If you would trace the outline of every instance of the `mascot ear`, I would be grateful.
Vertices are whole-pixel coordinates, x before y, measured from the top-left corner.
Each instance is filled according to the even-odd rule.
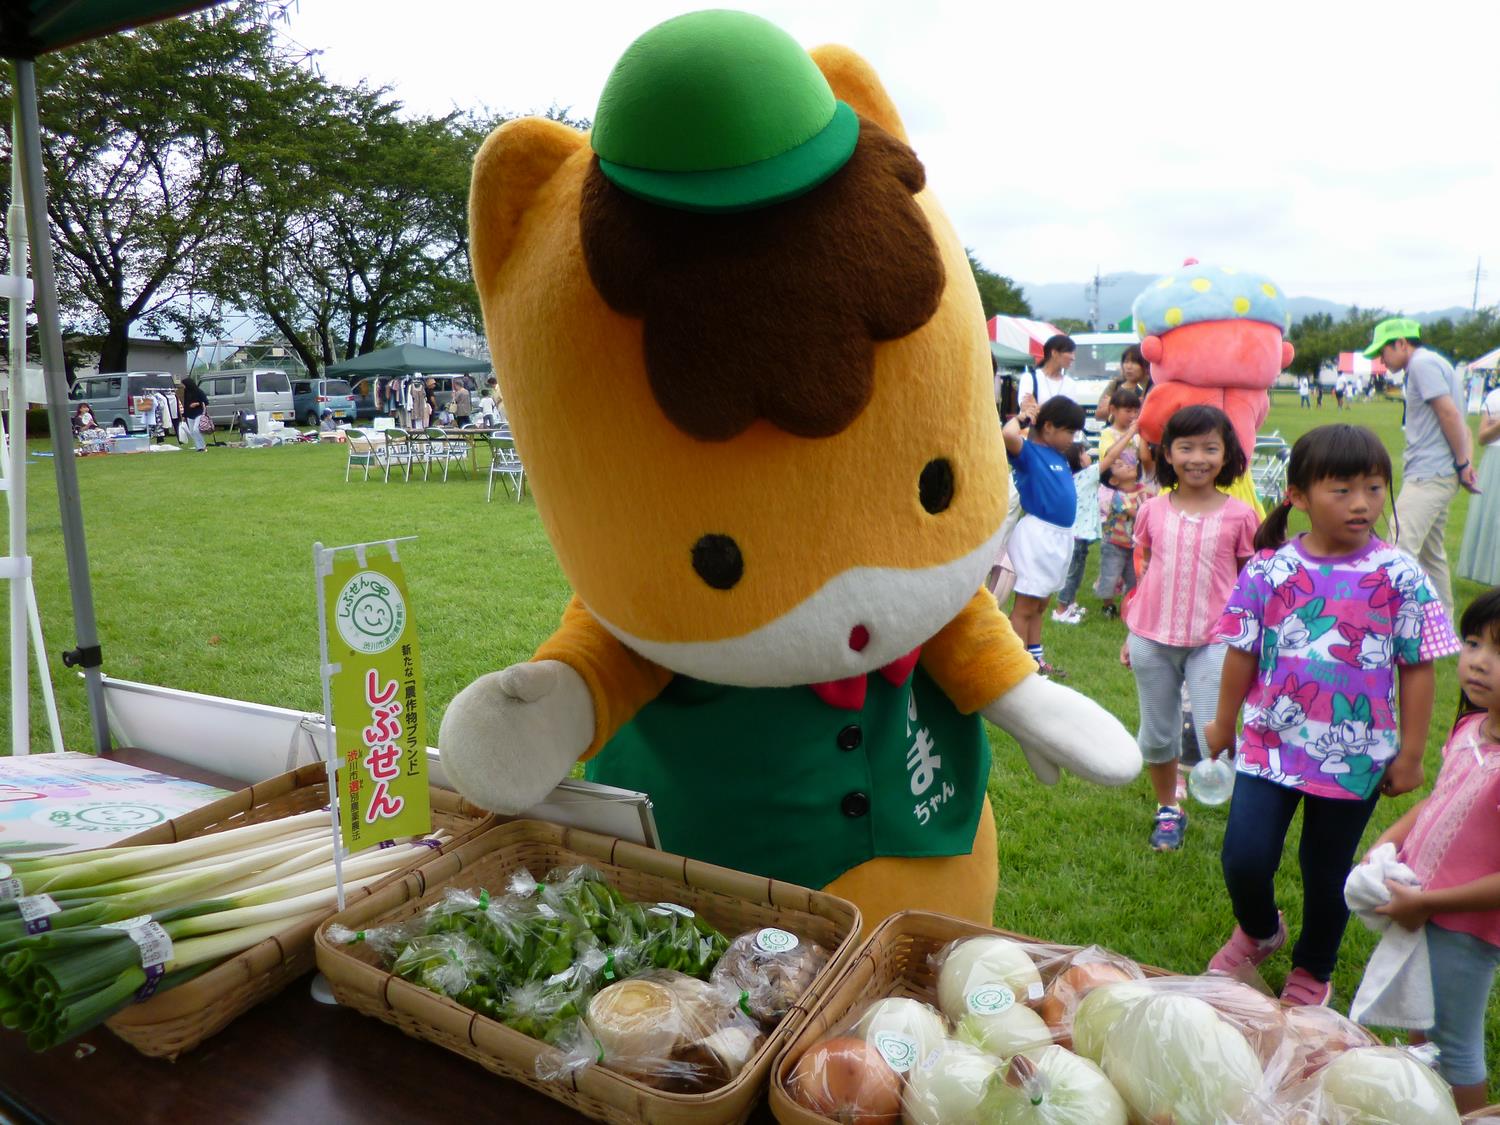
[[[825,45],[808,52],[827,80],[836,98],[848,103],[858,114],[873,122],[904,143],[909,142],[898,112],[872,66],[858,54],[846,47],[835,45]]]
[[[1154,364],[1160,362],[1164,353],[1161,338],[1155,335],[1147,335],[1140,343],[1142,355],[1148,363]]]
[[[1295,355],[1295,349],[1293,344],[1289,341],[1283,341],[1281,364],[1283,369],[1288,368],[1292,362]]]
[[[587,145],[587,136],[561,123],[541,118],[524,118],[504,123],[490,134],[475,157],[469,199],[470,253],[476,285],[483,294],[511,250],[522,217],[538,191],[570,156]]]

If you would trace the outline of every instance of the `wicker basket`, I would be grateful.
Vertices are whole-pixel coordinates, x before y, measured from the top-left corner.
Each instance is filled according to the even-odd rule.
[[[744,1121],[762,1095],[765,1077],[779,1048],[801,1026],[820,997],[854,955],[862,921],[854,905],[830,895],[650,849],[626,841],[537,821],[516,821],[496,827],[388,885],[318,928],[317,961],[342,1003],[476,1061],[494,1073],[525,1084],[595,1120],[624,1125],[712,1125]],[[586,1068],[565,1081],[545,1082],[534,1077],[537,1057],[553,1048],[389,973],[368,945],[338,945],[327,938],[327,926],[337,923],[357,930],[409,918],[442,896],[444,887],[501,889],[511,874],[524,868],[539,878],[557,865],[592,865],[626,898],[639,901],[671,901],[688,906],[729,936],[771,924],[811,939],[831,952],[830,962],[741,1073],[724,1087],[702,1094],[663,1093],[600,1066]]]
[[[838,980],[824,990],[821,1002],[796,1034],[789,1037],[772,1067],[769,1106],[781,1125],[836,1125],[832,1120],[798,1105],[786,1092],[787,1082],[804,1053],[826,1037],[855,1011],[885,997],[908,997],[937,1005],[937,977],[928,959],[951,941],[969,937],[1001,935],[1026,943],[1047,945],[1034,937],[980,926],[951,916],[910,910],[890,917],[871,934]],[[1166,970],[1142,964],[1142,972],[1148,976],[1167,976]],[[1072,947],[1052,946],[1060,953]]]
[[[314,968],[313,933],[322,917],[290,928],[193,979],[115,1014],[105,1024],[119,1037],[147,1056],[173,1058],[201,1043],[251,1007],[275,995],[290,982]],[[123,841],[120,845],[167,843],[311,811],[328,805],[328,795],[325,766],[316,762],[246,789]],[[435,788],[430,792],[434,825],[456,837],[444,847],[446,851],[493,824],[493,816],[451,792]],[[384,884],[349,891],[346,901],[362,899]]]

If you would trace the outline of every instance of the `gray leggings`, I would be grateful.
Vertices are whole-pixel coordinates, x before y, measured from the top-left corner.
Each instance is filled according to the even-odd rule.
[[[1221,674],[1226,648],[1224,644],[1190,647],[1166,645],[1132,634],[1128,638],[1129,653],[1138,692],[1140,719],[1138,745],[1147,764],[1163,764],[1180,758],[1182,742],[1182,684],[1186,681],[1200,754],[1208,758],[1204,731],[1216,714]]]
[[[1435,1004],[1435,1024],[1428,1037],[1439,1046],[1439,1070],[1451,1085],[1475,1085],[1485,1081],[1484,1026],[1486,1008],[1497,965],[1500,961],[1500,948],[1466,933],[1447,930],[1428,922],[1425,927],[1429,952]]]

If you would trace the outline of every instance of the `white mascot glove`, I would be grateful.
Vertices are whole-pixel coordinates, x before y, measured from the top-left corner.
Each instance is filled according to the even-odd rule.
[[[583,678],[569,665],[553,660],[522,663],[481,677],[461,691],[445,712],[439,735],[440,759],[448,780],[463,796],[485,809],[513,816],[543,801],[592,743],[595,724],[592,698]]]
[[[1143,760],[1135,740],[1110,712],[1086,697],[1036,674],[1026,676],[1019,684],[980,710],[984,717],[1015,738],[1035,776],[1046,786],[1057,783],[1061,767],[1085,780],[1108,786],[1122,786],[1138,776]]]

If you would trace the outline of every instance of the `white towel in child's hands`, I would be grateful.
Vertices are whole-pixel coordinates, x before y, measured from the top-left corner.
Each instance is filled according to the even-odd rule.
[[[1383,935],[1368,964],[1350,1010],[1351,1019],[1359,1023],[1414,1029],[1429,1029],[1434,1023],[1434,1002],[1425,929],[1410,931],[1374,911],[1392,899],[1386,880],[1417,886],[1419,881],[1409,867],[1398,861],[1395,845],[1386,842],[1373,850],[1367,861],[1354,868],[1346,879],[1345,894],[1347,905],[1373,931]]]

